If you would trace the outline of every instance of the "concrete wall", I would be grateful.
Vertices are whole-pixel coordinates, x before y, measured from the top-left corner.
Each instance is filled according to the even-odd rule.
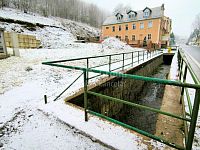
[[[139,95],[144,85],[143,81],[128,79],[124,79],[116,77],[115,77],[111,79],[94,87],[90,88],[90,90],[110,96],[121,99],[127,100],[131,102],[133,102]],[[89,95],[88,94],[89,104],[90,105],[88,105],[90,109],[110,117],[112,117],[116,119],[120,118],[122,113],[119,113],[126,107],[122,104],[121,104],[106,100],[102,100],[102,98],[97,97]],[[123,73],[145,76],[150,76],[158,67],[160,65],[163,63],[163,56],[159,56],[155,58],[146,62],[145,63],[138,66],[129,70],[127,70]],[[69,99],[66,101],[80,106],[83,107],[83,95],[82,93],[73,97],[72,95],[71,99]]]
[[[19,48],[38,48],[40,44],[40,41],[36,39],[36,37],[31,35],[19,34],[17,34]],[[4,33],[6,46],[7,47],[13,48],[13,44],[12,37],[11,38],[12,34],[13,33],[7,32]]]

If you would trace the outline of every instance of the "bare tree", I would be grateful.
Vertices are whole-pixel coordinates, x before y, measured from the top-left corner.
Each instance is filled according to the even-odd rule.
[[[194,30],[193,35],[195,38],[197,43],[198,40],[200,40],[200,14],[198,14],[195,19],[194,23],[193,24]]]

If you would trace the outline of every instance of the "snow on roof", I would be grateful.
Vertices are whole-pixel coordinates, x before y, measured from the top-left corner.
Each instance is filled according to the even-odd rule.
[[[116,16],[114,16],[114,15],[107,18],[103,24],[103,25],[107,25],[121,23],[135,21],[141,20],[145,20],[146,18],[143,17],[143,10],[139,10],[141,11],[136,11],[137,15],[136,18],[129,18],[127,13],[123,13],[122,16],[123,14],[123,18],[121,20],[117,20]],[[152,14],[151,12],[151,17],[149,18],[157,18],[162,17],[163,13],[162,12],[162,6],[159,7],[151,8]]]

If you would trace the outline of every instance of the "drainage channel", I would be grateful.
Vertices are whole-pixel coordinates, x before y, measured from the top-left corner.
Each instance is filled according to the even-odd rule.
[[[156,125],[158,113],[153,112],[151,111],[143,110],[141,109],[128,106],[124,106],[123,116],[119,118],[119,120],[125,123],[133,126],[140,129],[148,132],[152,134],[155,134],[156,130]],[[149,83],[144,83],[144,85],[140,95],[137,96],[135,100],[136,103],[154,108],[159,109],[161,108],[162,101],[164,93],[165,87],[164,85],[160,84],[153,83],[147,82]],[[151,77],[164,79],[168,79],[167,78],[170,68],[170,66],[166,65],[161,65]]]
[[[109,82],[108,82],[92,90],[103,94],[126,100],[155,108],[160,109],[164,92],[165,86],[161,84],[153,83],[149,83],[141,81],[122,79],[117,78]],[[125,123],[150,133],[155,134],[156,130],[157,113],[152,112],[129,106],[110,101],[94,96],[88,95],[89,102],[89,109]],[[153,75],[147,75],[156,78],[166,79],[170,69],[170,66],[162,64],[151,73]],[[83,107],[83,94],[78,96],[68,101],[68,102],[78,106]],[[144,71],[148,73],[147,69]],[[140,74],[142,72],[136,71]]]

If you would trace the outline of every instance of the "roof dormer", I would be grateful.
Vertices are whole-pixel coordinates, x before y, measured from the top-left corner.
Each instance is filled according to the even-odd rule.
[[[145,18],[149,18],[151,14],[152,10],[150,8],[146,7],[143,11],[143,17]]]
[[[117,18],[117,20],[121,20],[123,17],[124,16],[120,13],[118,13],[115,15]]]
[[[127,14],[129,19],[134,18],[136,18],[137,14],[138,13],[132,10],[128,11]]]

